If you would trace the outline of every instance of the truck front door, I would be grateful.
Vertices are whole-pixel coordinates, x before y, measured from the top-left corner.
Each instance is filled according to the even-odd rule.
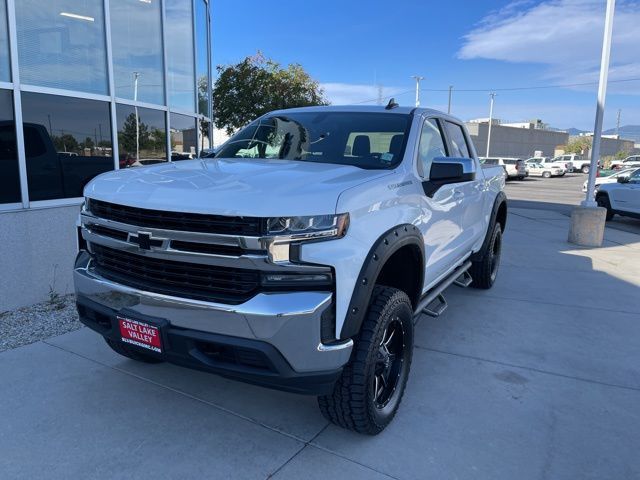
[[[423,218],[420,224],[421,233],[425,244],[425,276],[428,285],[434,282],[450,268],[463,248],[463,194],[458,190],[459,184],[442,185],[438,190],[433,193],[425,191],[423,210]],[[447,147],[441,121],[434,118],[428,118],[423,123],[419,143],[417,157],[417,169],[424,186],[428,185],[431,165],[435,158],[451,156]]]

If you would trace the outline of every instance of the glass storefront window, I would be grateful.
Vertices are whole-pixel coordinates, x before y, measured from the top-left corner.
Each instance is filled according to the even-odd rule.
[[[20,61],[20,79],[23,84],[35,85],[102,94],[108,94],[103,0],[49,0],[45,2],[38,0],[21,0],[15,2],[19,57]]]
[[[125,168],[133,166],[143,166],[158,163],[167,160],[166,143],[166,124],[164,111],[119,104],[116,109],[117,114],[119,161],[120,168]]]
[[[52,199],[81,197],[86,183],[99,174],[114,168],[110,122],[109,105],[105,102],[27,92],[22,92],[23,123],[29,197],[31,201]]]
[[[161,9],[160,0],[119,0],[110,2],[110,15],[115,91],[117,97],[133,100],[137,97],[138,101],[155,104],[165,104],[164,97]]]
[[[11,81],[10,68],[8,34],[7,13],[6,4],[6,0],[0,0],[0,81]]]
[[[172,160],[181,160],[195,158],[197,155],[197,143],[196,120],[194,117],[172,113],[170,114],[171,152]]]
[[[195,81],[193,23],[192,1],[180,0],[165,0],[165,13],[166,21],[165,36],[167,40],[166,46],[168,78],[169,103],[171,107],[191,112],[195,112]]]
[[[7,90],[0,90],[0,203],[16,203],[21,201],[19,173],[15,125],[13,114],[13,109],[12,92]]]
[[[196,0],[196,69],[196,74],[198,90],[198,113],[205,116],[209,117],[209,106],[210,96],[208,60],[209,56],[208,25],[208,10],[205,0]]]

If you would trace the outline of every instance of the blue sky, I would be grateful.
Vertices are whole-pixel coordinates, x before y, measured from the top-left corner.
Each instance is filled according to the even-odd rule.
[[[363,102],[378,97],[376,84],[383,85],[383,96],[410,91],[396,96],[398,103],[409,105],[414,102],[412,75],[424,75],[423,89],[446,90],[450,84],[454,86],[452,113],[464,119],[488,116],[489,92],[462,92],[455,89],[492,89],[596,82],[598,77],[606,0],[502,0],[394,1],[317,0],[240,1],[218,0],[213,3],[213,65],[234,63],[259,50],[280,63],[300,63],[324,87],[327,97],[335,104]],[[576,87],[496,92],[495,116],[504,120],[517,121],[538,117],[558,128],[578,127],[590,131],[593,127],[597,88],[596,84]],[[604,128],[615,127],[617,109],[622,109],[622,124],[640,124],[640,81],[616,82],[631,78],[640,78],[640,1],[618,0],[610,75],[610,84]],[[447,91],[421,91],[421,105],[447,110]]]

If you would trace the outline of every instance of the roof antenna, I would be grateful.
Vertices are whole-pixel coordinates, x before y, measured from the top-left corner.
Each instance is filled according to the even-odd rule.
[[[388,103],[385,108],[386,110],[390,110],[399,106],[399,104],[395,102],[395,99],[391,97]]]

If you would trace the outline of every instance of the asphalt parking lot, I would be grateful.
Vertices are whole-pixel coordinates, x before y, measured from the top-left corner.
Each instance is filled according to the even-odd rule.
[[[507,182],[505,190],[511,207],[548,210],[560,213],[567,216],[571,215],[572,207],[579,205],[586,195],[582,192],[582,184],[587,180],[588,176],[581,173],[565,174],[565,176],[545,179],[541,177],[529,177],[521,181],[511,180]],[[640,220],[625,217],[615,216],[613,220],[607,223],[608,227],[632,233],[640,234]]]

